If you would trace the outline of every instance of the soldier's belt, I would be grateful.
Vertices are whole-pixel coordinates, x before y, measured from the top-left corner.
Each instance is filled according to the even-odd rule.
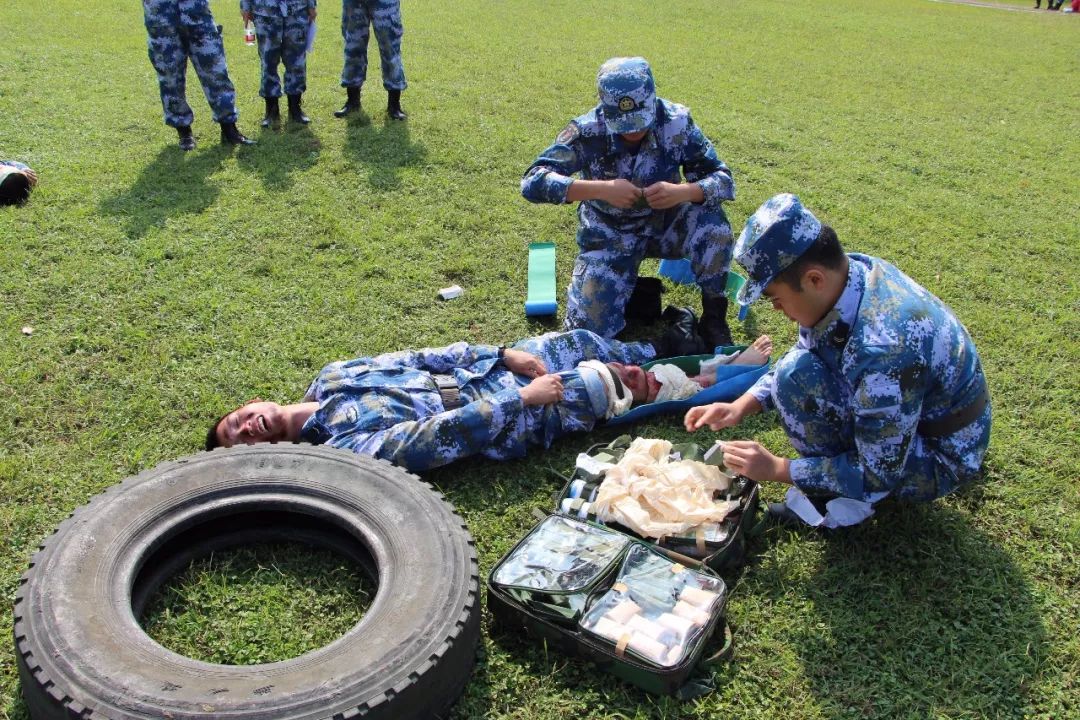
[[[462,407],[464,403],[461,398],[459,388],[454,377],[450,375],[440,374],[431,374],[432,379],[435,383],[438,390],[441,396],[443,405],[445,410],[453,410]]]
[[[981,392],[975,400],[966,406],[943,417],[935,420],[922,420],[918,423],[917,432],[920,436],[931,438],[937,438],[949,435],[967,426],[980,417],[989,401],[988,389],[984,380]]]

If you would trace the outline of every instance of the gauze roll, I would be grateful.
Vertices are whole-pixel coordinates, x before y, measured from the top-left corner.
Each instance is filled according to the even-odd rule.
[[[631,617],[640,612],[640,606],[631,600],[623,600],[617,605],[610,609],[604,616],[621,625],[627,624]]]
[[[606,616],[601,616],[590,630],[595,634],[613,641],[617,642],[625,635],[631,632],[628,628],[613,621]]]
[[[626,627],[644,634],[657,641],[665,645],[671,645],[676,639],[676,635],[675,631],[647,618],[637,613],[628,620]]]
[[[657,618],[657,623],[675,632],[677,639],[679,643],[684,643],[690,633],[696,626],[691,620],[669,613],[664,613]]]
[[[699,626],[703,626],[707,624],[710,618],[709,614],[694,606],[684,601],[680,600],[676,604],[672,610],[672,614],[686,619]]]
[[[679,595],[679,599],[687,602],[703,610],[707,611],[711,610],[713,604],[719,595],[714,592],[690,586],[685,586]]]
[[[630,649],[658,664],[666,664],[668,650],[667,646],[641,633],[635,632],[632,636],[628,645]]]

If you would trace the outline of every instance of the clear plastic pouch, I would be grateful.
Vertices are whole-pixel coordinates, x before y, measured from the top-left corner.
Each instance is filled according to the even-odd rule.
[[[631,541],[624,535],[567,517],[551,515],[542,522],[501,562],[494,575],[494,581],[501,585],[547,592],[572,593],[588,589],[617,559]]]
[[[611,588],[594,602],[580,621],[581,630],[615,644],[616,655],[629,651],[641,659],[662,667],[672,667],[684,661],[711,630],[715,611],[722,608],[726,589],[722,580],[684,567],[640,544],[635,544],[629,549]]]

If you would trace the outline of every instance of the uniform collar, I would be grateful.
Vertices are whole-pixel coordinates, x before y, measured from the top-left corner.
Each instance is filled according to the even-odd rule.
[[[820,345],[841,348],[846,344],[851,330],[855,323],[866,282],[866,268],[863,263],[850,258],[847,281],[843,290],[835,305],[817,324],[810,328],[800,327],[799,333],[805,347],[814,348]]]

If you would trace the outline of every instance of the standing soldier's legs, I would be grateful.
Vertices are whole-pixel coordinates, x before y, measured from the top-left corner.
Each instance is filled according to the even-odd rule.
[[[306,91],[306,49],[309,20],[306,11],[286,16],[283,22],[281,57],[284,64],[284,93],[289,96],[300,95]]]
[[[724,293],[733,253],[733,237],[730,225],[722,210],[714,210],[698,204],[685,203],[663,212],[664,227],[660,234],[659,253],[650,247],[650,255],[655,254],[665,258],[689,258],[702,294],[702,314],[699,326],[700,333],[708,349],[732,344],[731,334],[726,320],[728,301]]]
[[[235,123],[238,117],[235,102],[235,89],[228,75],[222,39],[211,18],[192,27],[189,48],[191,60],[202,85],[207,100],[211,108],[215,122],[225,124]]]
[[[567,330],[587,329],[605,338],[612,338],[625,327],[624,313],[625,307],[637,279],[640,258],[620,255],[604,250],[580,252],[577,258],[568,292],[567,308],[564,325]]]
[[[343,0],[342,21],[342,33],[344,41],[344,61],[340,84],[347,88],[360,88],[366,79],[367,65],[367,49],[371,19],[366,4],[363,0]]]
[[[277,66],[281,63],[284,40],[285,19],[281,17],[255,14],[254,21],[261,65],[260,96],[267,99],[281,97],[282,89]]]
[[[159,91],[164,113],[164,120],[167,125],[175,128],[188,127],[193,123],[193,113],[187,102],[185,93],[186,79],[187,54],[184,41],[176,27],[159,24],[151,25],[148,21],[148,56],[158,76]]]
[[[374,10],[372,14],[372,22],[380,53],[381,70],[384,88],[389,91],[403,91],[407,86],[401,56],[401,43],[403,32],[399,0],[373,0]]]

